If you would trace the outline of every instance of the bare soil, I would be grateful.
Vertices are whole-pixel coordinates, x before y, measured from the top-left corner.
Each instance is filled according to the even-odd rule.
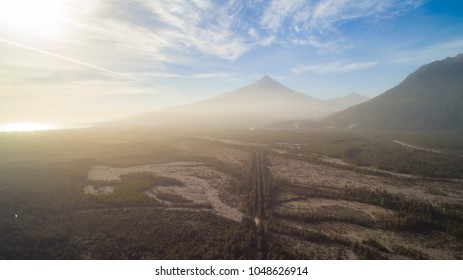
[[[274,209],[276,212],[283,211],[290,213],[308,215],[318,215],[326,217],[340,218],[352,216],[362,217],[367,220],[375,221],[386,218],[394,215],[394,211],[380,207],[363,203],[352,201],[336,200],[317,198],[310,198],[312,199],[307,199],[285,202],[280,204]]]
[[[358,188],[369,188],[373,190],[377,189],[386,191],[390,193],[400,194],[410,199],[417,199],[431,202],[435,206],[443,206],[445,203],[463,205],[463,183],[456,181],[439,180],[422,178],[411,178],[403,179],[363,174],[347,170],[299,160],[290,159],[274,155],[270,155],[269,157],[271,164],[269,168],[273,177],[289,181],[292,183],[304,186],[317,186],[337,188],[351,187]],[[439,195],[432,191],[437,189],[439,190]]]
[[[88,185],[83,188],[85,194],[97,195],[101,195],[113,193],[114,187],[110,186],[96,186]]]
[[[318,259],[322,260],[333,259],[349,259],[352,254],[349,254],[349,248],[340,246],[336,244],[316,243],[297,238],[292,237],[280,234],[274,234],[274,238],[287,250],[293,253],[297,253],[306,259],[316,260]]]
[[[219,197],[219,190],[225,188],[229,179],[226,174],[216,171],[204,165],[200,162],[171,162],[173,163],[143,165],[121,168],[97,165],[90,169],[87,179],[95,181],[101,180],[106,181],[120,180],[122,175],[133,173],[149,172],[155,175],[174,178],[184,183],[185,187],[171,186],[156,187],[156,190],[150,190],[146,193],[152,198],[156,191],[178,195],[188,200],[200,203],[211,203],[213,210],[216,214],[235,221],[240,221],[242,217],[242,213],[237,209],[231,207],[223,202]],[[152,199],[160,199],[156,197]]]
[[[419,253],[422,258],[437,259],[463,259],[463,243],[455,236],[443,231],[431,229],[420,231],[399,230],[393,227],[383,227],[375,221],[387,221],[397,219],[399,212],[370,204],[340,199],[310,198],[300,196],[290,191],[280,191],[273,199],[273,208],[276,223],[285,227],[305,231],[321,233],[335,240],[347,240],[352,244],[357,243],[370,248],[382,248],[380,254],[390,259],[402,259],[415,258]],[[287,181],[295,185],[308,188],[316,187],[324,189],[337,188],[362,188],[385,191],[392,194],[398,194],[410,200],[428,202],[439,209],[445,209],[446,205],[461,206],[463,202],[463,182],[457,181],[432,179],[415,176],[388,176],[396,174],[388,174],[384,176],[364,174],[325,164],[317,164],[301,160],[297,160],[274,154],[267,156],[270,163],[269,168],[269,174],[272,178]],[[292,249],[311,258],[330,259],[344,258],[349,259],[359,258],[352,249],[336,243],[310,242],[301,237],[284,235],[277,232],[278,241]],[[329,161],[344,166],[345,162]]]

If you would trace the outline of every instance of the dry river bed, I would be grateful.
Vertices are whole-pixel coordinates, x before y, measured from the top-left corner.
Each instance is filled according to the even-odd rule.
[[[231,207],[223,202],[219,197],[219,190],[225,188],[230,178],[225,174],[214,170],[206,166],[200,162],[172,162],[174,163],[154,164],[126,167],[122,168],[98,165],[91,168],[88,174],[88,180],[93,181],[114,181],[121,180],[121,176],[132,173],[138,173],[147,172],[155,175],[173,178],[182,182],[186,187],[170,186],[158,186],[146,191],[145,194],[154,199],[163,202],[168,205],[170,204],[162,200],[155,195],[160,192],[169,194],[178,195],[190,201],[197,203],[210,203],[214,213],[229,219],[240,222],[243,214],[238,209]],[[92,185],[88,185],[83,188],[85,193],[96,195],[100,195],[113,192],[112,186],[97,187]]]

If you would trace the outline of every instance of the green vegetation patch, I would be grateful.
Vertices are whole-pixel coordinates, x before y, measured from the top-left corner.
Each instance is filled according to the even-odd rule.
[[[141,173],[132,173],[124,175],[117,181],[93,181],[88,183],[97,186],[110,185],[114,187],[114,191],[107,195],[99,196],[91,198],[103,203],[112,205],[110,206],[142,206],[163,205],[158,201],[146,196],[145,191],[157,186],[172,186],[185,187],[184,183],[174,178],[154,175],[147,172],[143,172]],[[179,198],[174,194],[170,199],[176,199],[177,203]]]

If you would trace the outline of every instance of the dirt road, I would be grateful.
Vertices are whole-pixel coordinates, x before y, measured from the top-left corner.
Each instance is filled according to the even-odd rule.
[[[267,188],[265,175],[264,154],[262,151],[254,151],[254,167],[255,185],[254,190],[255,194],[254,205],[254,218],[256,231],[257,241],[258,256],[262,259],[267,259],[267,246],[266,237],[267,233],[266,229],[265,208],[265,194],[264,190]]]

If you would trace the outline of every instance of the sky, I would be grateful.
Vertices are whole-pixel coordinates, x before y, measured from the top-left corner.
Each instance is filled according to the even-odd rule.
[[[321,99],[343,96],[355,92],[372,98],[396,85],[423,64],[453,56],[463,52],[463,1],[401,0],[295,0],[278,1],[188,0],[0,0],[0,124],[24,122],[56,123],[69,125],[112,120],[161,108],[203,100],[241,87],[268,75],[287,86],[300,92]]]

